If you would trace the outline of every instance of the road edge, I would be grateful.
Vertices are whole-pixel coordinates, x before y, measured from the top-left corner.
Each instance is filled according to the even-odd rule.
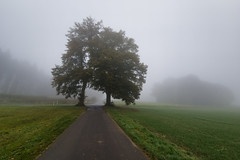
[[[143,151],[139,146],[135,144],[132,140],[124,131],[117,123],[107,111],[103,108],[103,109],[108,116],[113,122],[120,131],[121,132],[122,132],[125,137],[131,142],[131,144],[143,154],[147,160],[151,160],[147,155],[144,151],[143,153]]]
[[[76,121],[82,117],[82,114],[83,116],[86,112],[86,110],[84,110],[84,112],[79,115],[65,130],[60,134],[46,147],[43,152],[42,152],[37,156],[36,156],[34,160],[38,160],[50,147],[52,144],[56,142],[59,138],[60,137],[64,134],[65,134],[66,131],[73,125],[75,125],[73,124],[77,122]]]

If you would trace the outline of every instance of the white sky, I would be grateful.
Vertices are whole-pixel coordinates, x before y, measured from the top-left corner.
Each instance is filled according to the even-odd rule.
[[[168,77],[180,77],[189,74],[194,74],[207,81],[223,84],[233,89],[235,93],[240,94],[240,1],[236,0],[121,0],[87,0],[0,0],[0,48],[5,51],[9,50],[14,57],[23,60],[29,61],[36,65],[50,75],[51,68],[56,64],[61,64],[61,56],[65,51],[66,38],[65,35],[74,22],[82,22],[82,19],[90,16],[98,21],[103,20],[103,24],[117,30],[121,29],[125,31],[127,36],[135,39],[139,47],[140,60],[149,66],[146,85],[145,85],[143,94],[144,100],[151,98],[150,94],[154,84],[162,81]]]

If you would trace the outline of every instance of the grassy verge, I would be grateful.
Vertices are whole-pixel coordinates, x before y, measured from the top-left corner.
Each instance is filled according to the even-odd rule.
[[[240,108],[214,108],[204,107],[182,106],[151,104],[144,104],[133,107],[120,107],[120,109],[109,109],[109,112],[120,125],[121,121],[126,121],[123,119],[129,119],[135,123],[139,124],[148,130],[158,135],[159,139],[164,139],[175,144],[181,148],[194,154],[200,159],[208,160],[209,159],[226,160],[239,159],[240,155],[239,149],[240,147]],[[142,137],[139,141],[146,141]],[[124,128],[124,124],[120,127]]]
[[[167,160],[190,160],[199,159],[191,154],[191,153],[184,150],[180,148],[174,144],[168,141],[164,138],[157,134],[152,132],[144,126],[139,123],[125,114],[124,115],[124,110],[126,110],[127,109],[113,107],[115,108],[106,108],[108,112],[112,117],[119,125],[131,138],[137,145],[141,147],[146,154],[152,159]],[[130,110],[130,112],[135,112],[135,110]]]
[[[54,107],[50,106],[38,107],[37,106],[31,107],[25,107],[21,106],[15,107],[9,107],[0,106],[0,160],[7,160],[12,159],[16,160],[20,159],[31,160],[36,158],[39,154],[45,150],[47,146],[53,142],[59,134],[60,135],[81,113],[85,110],[82,108],[67,106],[62,106]]]

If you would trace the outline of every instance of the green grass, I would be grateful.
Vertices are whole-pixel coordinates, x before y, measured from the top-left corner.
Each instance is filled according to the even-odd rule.
[[[150,132],[160,140],[164,140],[174,144],[186,152],[193,153],[196,158],[207,160],[211,159],[222,160],[239,159],[240,155],[239,149],[240,147],[240,109],[234,108],[202,108],[178,106],[155,105],[142,104],[144,105],[138,105],[134,107],[130,107],[131,109],[124,107],[120,107],[120,109],[108,109],[109,112],[121,127],[129,134],[128,127],[124,126],[124,123],[129,123],[125,120],[132,121],[132,125],[139,125],[146,129],[148,133]],[[158,158],[157,153],[162,151],[160,150],[156,152],[154,148],[151,152],[151,147],[144,143],[149,140],[148,136],[135,140],[130,132],[130,137],[145,150],[150,154],[153,159],[172,159],[165,156],[164,158]],[[163,153],[163,155],[168,155],[167,153]],[[180,157],[175,159],[182,159]],[[148,146],[150,149],[146,149]]]
[[[119,125],[131,138],[137,145],[141,147],[146,154],[152,159],[167,160],[165,159],[172,160],[194,160],[198,159],[197,157],[193,156],[193,154],[182,149],[174,144],[163,138],[157,134],[152,132],[146,127],[142,125],[132,118],[125,113],[130,112],[137,112],[137,110],[132,110],[125,108],[106,108],[113,118]]]
[[[21,106],[32,105],[50,105],[63,104],[67,104],[69,105],[78,103],[76,99],[55,98],[45,97],[34,96],[18,95],[16,95],[4,94],[0,93],[0,106],[16,106],[23,105]]]
[[[18,106],[13,107],[7,106],[8,107],[0,106],[0,160],[7,160],[12,159],[16,160],[21,159],[31,160],[36,158],[39,154],[45,150],[47,146],[53,142],[59,134],[60,135],[84,110],[85,109],[76,107],[68,106],[59,106],[55,107],[49,106],[39,107],[41,106],[28,107]]]

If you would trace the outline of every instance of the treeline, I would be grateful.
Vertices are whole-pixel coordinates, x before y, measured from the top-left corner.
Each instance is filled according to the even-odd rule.
[[[27,62],[21,61],[16,60],[11,57],[10,53],[2,52],[4,51],[0,50],[0,93],[9,94],[23,95],[42,96],[52,96],[56,95],[56,94],[55,90],[51,87],[51,81],[50,77],[46,75],[42,72],[35,66]]]
[[[154,88],[153,92],[153,96],[155,97],[158,102],[172,104],[179,104],[200,105],[228,105],[232,103],[234,99],[234,95],[232,91],[224,86],[222,85],[211,83],[204,81],[200,80],[197,76],[193,75],[188,75],[188,76],[181,78],[177,79],[173,78],[170,78],[161,83],[156,85]]]

